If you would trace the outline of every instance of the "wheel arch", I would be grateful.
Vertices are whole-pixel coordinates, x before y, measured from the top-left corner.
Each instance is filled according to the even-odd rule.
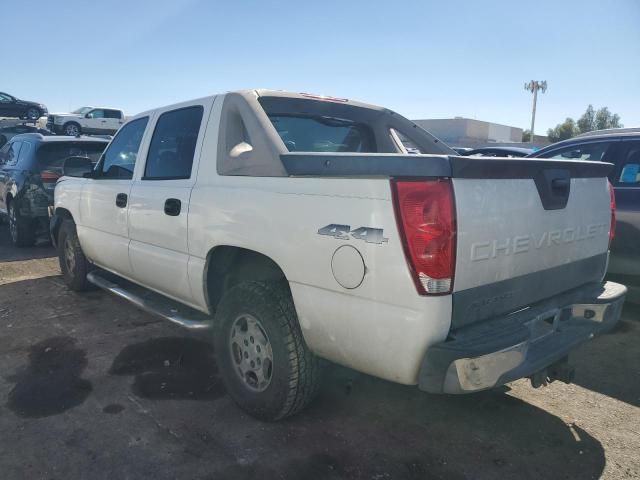
[[[281,267],[269,256],[254,250],[234,246],[222,245],[210,249],[207,255],[204,271],[204,294],[210,312],[214,314],[225,291],[243,281],[284,281],[288,283],[287,277]]]
[[[68,209],[61,207],[55,209],[54,215],[51,219],[50,224],[50,232],[51,240],[54,246],[57,246],[57,242],[59,230],[64,220],[69,220],[75,222],[72,213]]]

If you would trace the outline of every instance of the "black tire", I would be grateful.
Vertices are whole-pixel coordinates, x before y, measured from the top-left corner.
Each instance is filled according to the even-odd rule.
[[[62,132],[64,135],[75,136],[80,135],[82,132],[81,126],[76,122],[67,122],[63,127]]]
[[[295,414],[307,405],[316,395],[319,389],[321,377],[319,360],[306,346],[299,326],[295,309],[288,286],[285,282],[244,282],[232,288],[225,293],[218,307],[215,318],[215,349],[220,373],[229,394],[240,407],[255,418],[267,421],[276,421]],[[238,367],[243,361],[237,362],[237,351],[232,344],[232,332],[236,331],[238,319],[244,318],[246,314],[259,322],[261,329],[265,333],[272,355],[270,381],[264,390],[258,391],[250,387],[248,382],[242,378]],[[239,358],[248,358],[241,350]],[[256,349],[260,349],[256,338]],[[247,349],[255,347],[248,344]]]
[[[86,278],[88,273],[93,269],[93,265],[88,261],[83,252],[78,239],[74,222],[70,220],[65,220],[60,227],[58,234],[58,240],[57,245],[60,268],[65,282],[70,289],[76,291],[83,291],[91,289],[92,285]]]
[[[26,247],[34,245],[36,239],[34,226],[32,218],[27,217],[23,217],[20,213],[17,201],[11,200],[8,204],[8,221],[11,240],[14,246],[19,247]]]
[[[27,110],[26,114],[26,118],[29,120],[36,120],[41,117],[41,112],[38,108],[32,107]]]

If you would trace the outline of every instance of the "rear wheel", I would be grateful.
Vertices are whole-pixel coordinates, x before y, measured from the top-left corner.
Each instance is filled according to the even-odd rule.
[[[274,421],[293,415],[306,406],[317,394],[320,383],[320,372],[319,359],[309,351],[302,336],[292,299],[286,283],[260,282],[244,282],[226,292],[216,312],[216,325],[215,348],[221,375],[229,394],[238,405],[249,414],[261,420]]]
[[[92,286],[88,281],[86,277],[93,267],[84,254],[81,247],[77,236],[75,224],[70,220],[65,220],[61,226],[58,236],[58,253],[60,266],[65,282],[69,288],[75,291],[82,291],[90,289]]]
[[[19,208],[16,201],[12,200],[8,206],[8,216],[9,230],[12,242],[15,246],[20,247],[32,246],[35,242],[35,233],[32,219],[28,217],[24,217],[20,215]]]

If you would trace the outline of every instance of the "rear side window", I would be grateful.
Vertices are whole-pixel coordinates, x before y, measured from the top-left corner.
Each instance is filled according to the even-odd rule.
[[[113,179],[132,179],[138,152],[148,120],[148,116],[131,121],[121,128],[110,144],[103,156],[102,161],[96,172],[96,178]]]
[[[115,110],[104,110],[104,116],[105,118],[109,118],[120,119],[121,117],[121,115],[119,111]]]
[[[54,169],[61,169],[64,163],[65,159],[75,156],[86,157],[90,159],[94,164],[97,163],[108,142],[85,142],[73,141],[71,142],[56,142],[41,144],[37,151],[36,157],[38,164],[41,168]]]
[[[270,120],[287,148],[291,152],[352,152],[371,153],[376,152],[373,132],[369,126],[346,119],[325,116],[268,115]]]
[[[597,142],[578,145],[567,146],[567,147],[540,155],[540,158],[572,160],[602,161],[612,142]]]
[[[163,113],[158,119],[150,145],[143,180],[182,179],[190,178],[196,145],[203,114],[203,106],[193,106]]]

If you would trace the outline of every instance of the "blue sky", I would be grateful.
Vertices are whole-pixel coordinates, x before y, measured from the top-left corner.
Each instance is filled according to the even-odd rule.
[[[606,106],[620,115],[625,126],[640,126],[640,0],[526,1],[326,1],[322,2],[264,1],[155,0],[61,1],[22,0],[5,3],[1,28],[5,64],[0,69],[0,91],[45,103],[51,111],[64,111],[84,105],[118,105],[131,114],[151,108],[228,90],[260,87],[309,92],[352,98],[387,106],[411,118],[443,118],[463,116],[523,127],[530,125],[531,96],[522,85],[532,79],[548,81],[549,90],[539,98],[536,130],[539,134],[570,116],[578,117],[590,102],[596,107]]]

